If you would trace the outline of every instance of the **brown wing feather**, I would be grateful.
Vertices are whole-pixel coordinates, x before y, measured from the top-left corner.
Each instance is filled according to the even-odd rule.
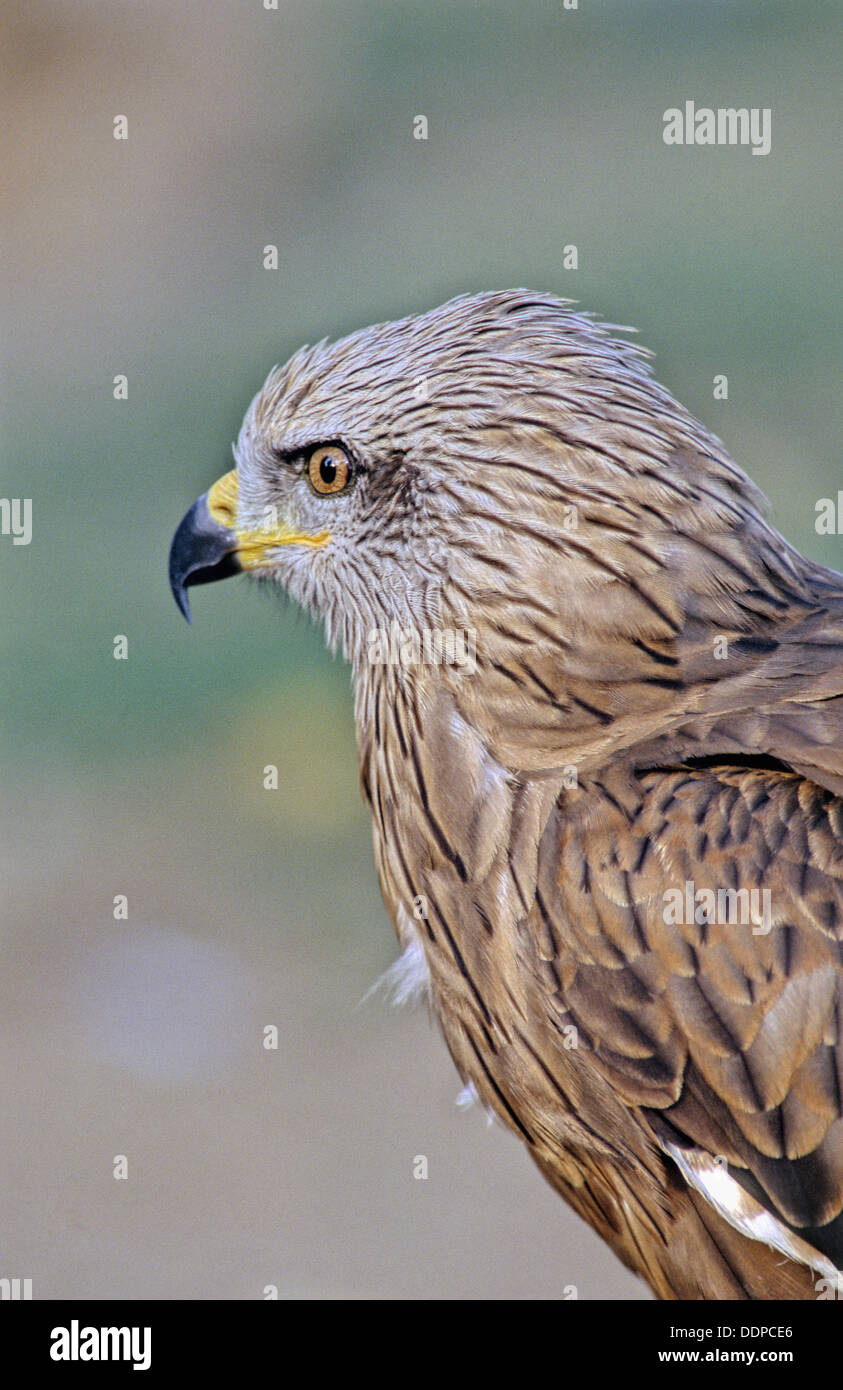
[[[660,1137],[667,1133],[726,1161],[768,1208],[795,1229],[807,1231],[816,1247],[840,1263],[843,1186],[843,802],[794,772],[716,767],[648,772],[638,779],[638,800],[627,792],[624,805],[610,786],[596,780],[563,795],[542,844],[539,884],[570,1016],[581,1031],[589,1062]],[[685,886],[715,893],[729,889],[755,890],[757,921],[696,921],[706,904]],[[743,903],[723,900],[721,916],[733,916]]]

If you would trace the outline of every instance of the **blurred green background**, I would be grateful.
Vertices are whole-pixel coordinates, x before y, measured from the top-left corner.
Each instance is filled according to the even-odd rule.
[[[660,379],[719,436],[770,497],[778,526],[809,555],[843,569],[842,539],[815,534],[815,502],[839,488],[839,6],[771,0],[580,0],[579,8],[492,0],[283,0],[270,12],[258,0],[28,1],[3,11],[3,496],[32,498],[34,538],[28,547],[1,536],[3,869],[0,1277],[32,1277],[34,1296],[259,1297],[270,1283],[285,1297],[557,1297],[573,1283],[583,1298],[645,1297],[645,1291],[545,1187],[514,1139],[453,1107],[459,1079],[425,1014],[398,1016],[364,993],[395,955],[357,785],[349,674],[290,604],[244,581],[192,592],[194,627],[185,627],[167,591],[166,550],[181,513],[229,464],[230,440],[269,368],[303,343],[432,306],[458,292],[516,285],[556,292],[640,332]],[[664,146],[662,111],[684,104],[772,108],[772,152]],[[281,791],[263,791],[264,764],[279,765]],[[129,1181],[113,1180],[113,1155],[129,1157]],[[264,1025],[279,1026],[278,1051],[261,1048]],[[264,245],[279,245],[279,269],[262,269]],[[114,115],[128,116],[129,140],[112,139]],[[129,897],[128,921],[113,920],[113,896]],[[729,400],[712,399],[716,373],[728,375]],[[128,375],[128,401],[111,398],[116,374]],[[429,1158],[428,1181],[412,1179],[415,1154]],[[112,658],[114,635],[128,636],[128,661]],[[417,113],[429,119],[428,141],[412,138]],[[562,266],[567,244],[578,246],[578,269]]]

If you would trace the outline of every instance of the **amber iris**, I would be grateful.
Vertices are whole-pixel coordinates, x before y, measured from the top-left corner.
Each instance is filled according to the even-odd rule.
[[[352,473],[350,461],[339,445],[319,446],[308,458],[307,470],[308,478],[312,487],[319,495],[335,495],[344,491],[351,481]]]

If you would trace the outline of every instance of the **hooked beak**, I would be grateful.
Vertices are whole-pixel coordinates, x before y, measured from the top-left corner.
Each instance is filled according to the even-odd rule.
[[[221,478],[192,505],[178,526],[171,545],[169,560],[170,585],[178,607],[189,623],[191,619],[186,591],[190,586],[214,582],[246,570],[258,570],[271,562],[272,554],[279,546],[293,544],[319,548],[331,539],[327,530],[314,535],[297,531],[289,525],[275,521],[260,529],[240,529],[237,524],[238,484],[236,469]]]
[[[172,541],[169,558],[169,579],[174,598],[186,621],[192,621],[186,591],[192,585],[214,582],[243,571],[237,552],[237,541],[233,511],[228,515],[220,505],[222,488],[230,478],[234,480],[233,494],[236,498],[236,473],[232,472],[222,478],[193,504],[180,522]]]

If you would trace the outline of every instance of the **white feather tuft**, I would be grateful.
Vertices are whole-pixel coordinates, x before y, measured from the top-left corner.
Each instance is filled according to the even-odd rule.
[[[455,1103],[459,1109],[465,1111],[471,1108],[476,1104],[482,1104],[474,1083],[469,1081],[458,1094]],[[488,1126],[492,1125],[494,1118],[494,1112],[487,1106],[483,1106]]]
[[[378,979],[367,992],[362,1003],[376,993],[381,991],[393,1007],[415,1005],[430,998],[430,976],[423,946],[418,937],[413,936],[407,942],[400,956]]]
[[[719,1162],[710,1154],[698,1149],[687,1149],[667,1140],[661,1144],[674,1160],[688,1183],[697,1189],[731,1226],[746,1236],[763,1242],[792,1260],[806,1265],[828,1278],[836,1280],[839,1272],[829,1260],[751,1196],[731,1175],[725,1162]]]

